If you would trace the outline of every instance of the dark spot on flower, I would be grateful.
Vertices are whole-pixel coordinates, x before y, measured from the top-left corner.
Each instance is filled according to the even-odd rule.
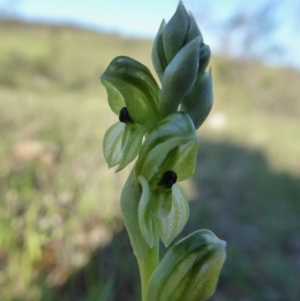
[[[158,184],[158,185],[162,185],[166,187],[167,188],[172,188],[173,184],[175,184],[177,180],[177,175],[174,171],[170,170],[169,170],[165,172],[162,177]]]
[[[125,123],[129,122],[131,123],[133,122],[126,107],[124,107],[120,110],[119,117],[120,122]]]

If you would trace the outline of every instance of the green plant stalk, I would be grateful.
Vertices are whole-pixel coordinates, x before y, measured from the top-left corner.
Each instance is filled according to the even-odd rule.
[[[159,264],[159,244],[158,242],[152,247],[154,248],[149,248],[147,256],[146,256],[142,258],[137,258],[140,274],[141,281],[142,301],[146,301],[147,289],[149,280],[151,276]]]
[[[104,137],[103,144],[104,155],[109,167],[118,166],[116,172],[120,171],[137,157],[138,158],[124,186],[121,196],[121,208],[124,222],[140,270],[142,301],[205,301],[214,293],[220,271],[226,256],[225,248],[226,244],[218,239],[210,230],[198,230],[170,248],[160,263],[159,260],[159,239],[167,247],[182,230],[188,219],[189,207],[186,199],[177,182],[185,180],[194,174],[199,143],[196,131],[206,118],[211,108],[213,100],[211,72],[206,71],[210,56],[209,46],[203,44],[203,38],[192,15],[187,12],[181,0],[174,15],[168,23],[163,22],[153,46],[152,58],[154,67],[161,80],[161,90],[147,67],[129,57],[119,56],[111,62],[100,78],[107,91],[109,104],[113,112],[119,116],[119,121],[109,128]]]

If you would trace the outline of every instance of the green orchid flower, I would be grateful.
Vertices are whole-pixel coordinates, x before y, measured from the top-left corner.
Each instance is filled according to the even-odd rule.
[[[159,236],[167,247],[173,239],[179,234],[186,223],[189,215],[189,209],[187,201],[182,191],[176,182],[184,180],[191,176],[194,172],[198,147],[198,140],[194,125],[188,114],[182,113],[175,113],[167,117],[157,124],[149,133],[141,149],[135,169],[136,176],[141,185],[141,194],[138,209],[138,219],[141,232],[150,248],[154,245]]]
[[[139,151],[144,134],[160,119],[159,106],[159,87],[147,67],[129,57],[121,56],[113,60],[100,78],[107,91],[109,104],[113,112],[119,116],[119,121],[117,122],[108,129],[104,137],[103,144],[104,156],[109,167],[119,165],[116,171],[120,171],[131,162],[135,159]]]
[[[198,147],[198,140],[193,123],[189,116],[182,112],[173,114],[160,121],[156,126],[146,134],[146,138],[140,150],[138,159],[124,186],[121,196],[121,208],[125,226],[127,230],[133,250],[138,262],[140,271],[142,289],[143,301],[146,300],[146,290],[149,279],[159,263],[159,237],[166,246],[178,235],[186,223],[189,213],[189,209],[187,201],[179,186],[174,182],[184,180],[191,176],[194,172]]]

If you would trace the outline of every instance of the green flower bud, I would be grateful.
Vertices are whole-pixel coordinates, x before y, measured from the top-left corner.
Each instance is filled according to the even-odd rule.
[[[141,185],[141,196],[138,211],[139,226],[142,234],[150,247],[154,245],[158,235],[166,246],[180,233],[187,220],[189,213],[187,201],[182,193],[180,187],[174,182],[184,180],[193,174],[195,167],[198,144],[198,140],[194,126],[189,116],[184,113],[176,113],[168,116],[160,122],[149,132],[141,149],[135,169],[136,175]]]
[[[153,64],[162,84],[162,88],[160,100],[160,106],[161,116],[164,117],[177,111],[179,105],[187,95],[193,87],[195,83],[204,73],[208,65],[210,58],[210,47],[204,44],[202,35],[193,16],[187,12],[182,2],[180,0],[176,12],[167,24],[163,21],[154,42],[152,50],[152,58]]]
[[[164,117],[177,111],[179,104],[192,88],[196,80],[198,72],[199,64],[200,49],[199,45],[200,37],[193,40],[188,44],[181,49],[174,58],[171,62],[166,69],[162,79],[162,86],[160,102],[160,109],[162,117]]]
[[[109,104],[113,112],[119,115],[120,110],[124,107],[126,107],[132,120],[138,124],[152,123],[158,121],[160,117],[158,108],[159,88],[155,80],[147,67],[129,57],[121,56],[115,58],[110,64],[101,77],[101,80],[107,91]]]
[[[163,43],[165,56],[168,63],[170,63],[176,55],[181,49],[185,44],[186,38],[187,32],[188,34],[190,20],[189,15],[184,6],[181,0],[178,4],[176,11],[172,17],[166,25],[163,32]]]
[[[186,36],[185,44],[189,43],[191,41],[197,37],[200,37],[200,41],[202,45],[203,41],[203,38],[200,29],[199,29],[195,19],[193,15],[190,13],[188,14],[189,20],[189,28],[187,33]]]
[[[172,17],[167,24],[163,21],[160,27],[154,42],[152,50],[152,58],[154,67],[160,79],[161,79],[165,69],[168,65],[182,48],[196,37],[202,37],[199,41],[201,43],[203,42],[203,38],[194,18],[191,14],[187,12],[181,0],[178,5],[177,9],[175,13]]]
[[[211,297],[215,290],[219,275],[221,269],[225,260],[226,254],[225,249],[226,243],[218,239],[210,230],[198,230],[177,243],[168,251],[151,277],[147,289],[147,301],[204,301]]]
[[[194,123],[196,129],[198,129],[203,122],[204,122],[208,115],[211,110],[213,103],[213,85],[212,80],[211,71],[208,71],[196,82],[193,88],[190,92],[184,99],[181,104],[180,110],[185,112],[189,114]]]
[[[162,38],[163,30],[165,26],[165,20],[163,20],[161,24],[158,32],[155,38],[154,43],[152,49],[152,60],[153,66],[160,80],[161,81],[162,81],[163,75],[168,63],[166,59],[163,47],[163,43]]]

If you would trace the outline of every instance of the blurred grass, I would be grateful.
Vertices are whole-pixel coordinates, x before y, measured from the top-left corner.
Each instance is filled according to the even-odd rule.
[[[105,93],[98,78],[111,60],[118,55],[129,55],[151,68],[151,41],[136,40],[68,27],[39,25],[0,21],[0,159],[0,300],[139,300],[139,284],[137,266],[121,221],[119,203],[120,191],[126,178],[128,170],[116,175],[106,167],[102,153],[102,138],[108,126],[115,122],[116,116],[109,110]],[[183,234],[202,228],[209,228],[228,243],[228,258],[221,276],[219,289],[213,300],[225,300],[298,301],[300,290],[298,286],[300,275],[300,141],[299,137],[300,115],[299,89],[300,74],[293,70],[262,66],[258,62],[234,61],[224,57],[213,57],[212,63],[215,91],[215,106],[208,120],[199,131],[201,144],[196,175],[183,186],[191,201],[191,218]]]

